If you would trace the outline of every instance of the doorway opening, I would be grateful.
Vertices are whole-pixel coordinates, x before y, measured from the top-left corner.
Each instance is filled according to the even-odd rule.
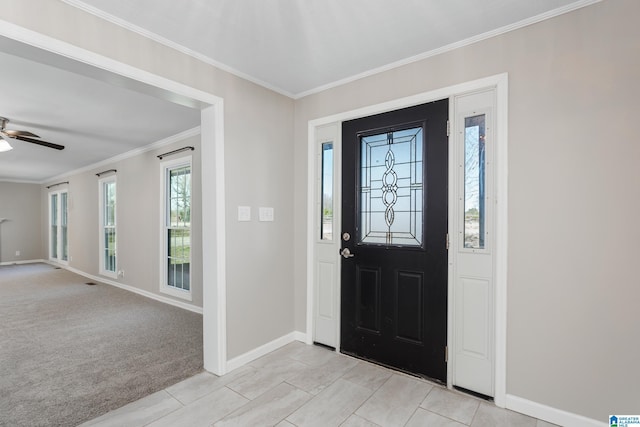
[[[207,262],[203,262],[203,329],[204,365],[205,369],[218,375],[226,374],[226,312],[225,229],[224,132],[223,121],[224,109],[223,100],[217,96],[165,78],[146,71],[13,24],[4,22],[0,31],[3,45],[13,50],[21,50],[52,66],[57,67],[131,89],[200,110],[201,122],[201,157],[203,165],[211,165],[202,169],[202,187],[215,190],[202,192],[202,217],[211,219],[203,222],[202,255]]]

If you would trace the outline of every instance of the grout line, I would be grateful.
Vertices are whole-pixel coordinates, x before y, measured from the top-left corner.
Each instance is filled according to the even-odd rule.
[[[409,423],[420,407],[419,405],[418,405],[411,414],[409,418],[408,417],[407,421],[402,425],[405,426]]]
[[[184,403],[170,392],[166,388],[162,390],[165,391],[170,396],[181,404],[183,408],[184,407],[188,405]]]

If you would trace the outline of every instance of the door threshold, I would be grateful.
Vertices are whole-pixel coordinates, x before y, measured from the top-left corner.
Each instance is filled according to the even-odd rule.
[[[314,340],[313,345],[327,349],[332,351],[336,351],[335,347],[332,347],[332,346],[317,342],[316,343]]]
[[[490,396],[470,390],[457,386],[453,386],[454,389],[463,393],[468,394],[475,397],[486,401],[493,402],[494,398]]]
[[[363,361],[377,365],[396,372],[405,374],[414,377],[428,381],[446,387],[446,382],[435,378],[430,377],[426,375],[410,371],[393,366],[385,364],[381,362],[358,355],[354,353],[346,352],[340,350],[340,353]]]

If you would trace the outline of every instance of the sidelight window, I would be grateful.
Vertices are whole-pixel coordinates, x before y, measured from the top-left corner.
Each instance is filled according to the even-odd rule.
[[[321,192],[322,196],[321,203],[321,240],[333,240],[333,212],[334,208],[333,203],[333,142],[322,143],[322,177]]]
[[[485,154],[486,150],[485,143],[485,114],[465,118],[464,143],[464,248],[471,249],[485,249],[485,228],[486,220],[485,197],[486,180],[485,175],[486,167]]]

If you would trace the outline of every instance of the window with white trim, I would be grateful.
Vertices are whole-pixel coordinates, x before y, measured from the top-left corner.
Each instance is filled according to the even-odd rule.
[[[116,176],[110,176],[99,180],[99,196],[100,228],[99,232],[100,256],[100,274],[111,277],[117,278],[116,219]]]
[[[68,194],[67,190],[62,190],[49,193],[49,258],[53,261],[59,262],[64,264],[68,263]]]
[[[190,279],[191,265],[191,217],[192,195],[192,158],[189,156],[161,163],[162,183],[162,209],[163,213],[162,220],[162,248],[161,261],[162,269],[161,292],[186,299],[191,300],[191,283]]]

